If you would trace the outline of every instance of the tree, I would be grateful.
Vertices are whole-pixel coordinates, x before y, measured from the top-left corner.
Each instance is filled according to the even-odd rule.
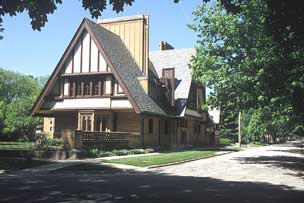
[[[276,41],[275,37],[269,34],[268,23],[268,19],[271,14],[271,9],[265,1],[261,0],[253,0],[251,1],[234,1],[238,8],[233,12],[225,9],[223,4],[216,2],[210,5],[203,3],[194,13],[196,17],[194,25],[189,26],[197,33],[198,39],[196,48],[197,52],[196,56],[192,59],[193,74],[197,79],[207,83],[209,87],[213,88],[209,102],[214,106],[219,106],[222,110],[227,112],[246,111],[250,109],[263,109],[266,105],[274,115],[287,116],[291,121],[293,116],[299,118],[294,120],[293,127],[303,124],[304,118],[303,113],[297,104],[301,100],[301,93],[304,89],[304,52],[298,49],[288,50]]]
[[[2,69],[0,69],[0,137],[5,139],[9,139],[31,137],[34,133],[35,127],[41,122],[41,118],[35,118],[30,115],[30,110],[39,93],[41,90],[36,78],[18,73],[13,72]]]

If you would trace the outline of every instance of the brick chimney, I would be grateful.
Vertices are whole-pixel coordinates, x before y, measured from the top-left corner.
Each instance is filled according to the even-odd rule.
[[[159,43],[159,47],[161,51],[163,50],[167,50],[174,49],[174,47],[167,42],[165,41],[160,41]]]

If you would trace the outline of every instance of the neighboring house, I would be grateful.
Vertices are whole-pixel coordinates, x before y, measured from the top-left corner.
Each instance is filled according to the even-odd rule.
[[[118,144],[156,146],[168,146],[175,147],[187,145],[198,145],[214,143],[214,137],[207,136],[206,132],[208,113],[201,108],[205,100],[205,85],[195,82],[191,76],[191,70],[189,66],[191,57],[195,53],[195,49],[175,49],[165,41],[160,43],[160,51],[149,52],[149,17],[144,15],[104,20],[93,22],[87,19],[83,20],[33,107],[31,112],[35,116],[51,117],[55,118],[54,137],[66,136],[67,131],[69,135],[80,135],[83,144],[101,144],[107,143]]]

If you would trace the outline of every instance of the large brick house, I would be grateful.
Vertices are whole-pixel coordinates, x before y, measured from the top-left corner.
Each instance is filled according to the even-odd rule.
[[[206,130],[207,126],[212,126],[207,112],[202,110],[202,106],[205,101],[205,86],[195,81],[191,75],[190,62],[191,56],[196,53],[194,49],[175,49],[169,44],[165,42],[160,42],[160,51],[149,52],[149,17],[144,15],[137,16],[93,21],[87,19],[83,20],[33,107],[32,114],[38,116],[55,118],[54,131],[54,137],[60,137],[67,131],[73,134],[77,132],[85,144],[98,142],[102,145],[106,142],[114,144],[122,140],[126,145],[167,146],[176,147],[180,146],[210,144],[214,143],[214,135],[211,130]]]

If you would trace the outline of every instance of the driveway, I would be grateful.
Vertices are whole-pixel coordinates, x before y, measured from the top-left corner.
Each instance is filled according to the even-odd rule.
[[[297,145],[285,144],[251,149],[244,151],[178,165],[151,170],[144,172],[116,170],[98,173],[64,172],[28,172],[0,175],[0,202],[118,202],[234,202],[302,202],[304,197],[303,175],[303,157],[298,150]]]

